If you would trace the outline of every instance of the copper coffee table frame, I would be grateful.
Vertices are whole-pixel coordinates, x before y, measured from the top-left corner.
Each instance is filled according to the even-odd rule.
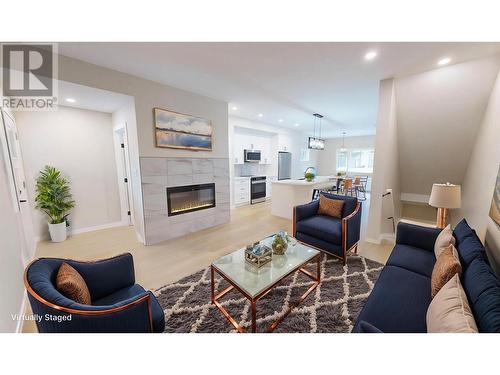
[[[252,297],[239,287],[228,277],[214,265],[211,265],[211,300],[240,334],[248,331],[238,323],[218,300],[234,289],[238,290],[243,295],[251,302],[252,315],[251,332],[256,333],[256,319],[257,301],[264,297],[276,287],[282,280],[291,275],[298,270],[313,280],[314,284],[300,297],[298,301],[291,304],[283,316],[274,322],[267,328],[267,332],[272,332],[283,319],[296,307],[305,300],[310,293],[320,284],[320,278],[321,274],[320,270],[321,256],[321,252],[309,260],[293,269],[254,297]],[[215,294],[215,273],[217,273],[231,285],[229,287],[217,294]],[[317,267],[315,275],[303,268],[307,264],[315,260],[316,260]]]

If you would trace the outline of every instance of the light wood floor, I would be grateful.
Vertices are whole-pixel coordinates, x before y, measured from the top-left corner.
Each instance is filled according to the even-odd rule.
[[[47,241],[40,242],[37,248],[36,257],[57,257],[81,260],[93,260],[107,258],[127,251],[133,254],[136,274],[136,281],[147,289],[155,289],[178,280],[208,266],[216,259],[248,244],[259,240],[281,229],[292,232],[292,224],[290,220],[279,218],[270,214],[270,202],[256,205],[248,205],[232,210],[231,219],[229,223],[188,235],[177,239],[166,241],[156,245],[145,246],[137,241],[133,227],[121,227],[85,233],[76,235],[61,243],[54,243]],[[392,249],[392,245],[376,245],[361,240],[358,249],[358,253],[370,259],[385,263]],[[23,327],[23,332],[37,332],[34,323],[26,322]],[[363,220],[363,226],[367,221]]]

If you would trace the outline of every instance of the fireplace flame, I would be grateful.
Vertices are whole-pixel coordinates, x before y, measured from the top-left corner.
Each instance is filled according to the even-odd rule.
[[[172,213],[176,213],[188,211],[195,209],[202,208],[211,207],[215,205],[211,202],[207,203],[199,202],[191,201],[193,202],[187,202],[181,206],[179,207],[172,207],[171,211]]]

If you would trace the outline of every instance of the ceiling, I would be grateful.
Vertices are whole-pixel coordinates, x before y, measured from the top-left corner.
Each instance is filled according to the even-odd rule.
[[[94,88],[73,83],[64,81],[58,81],[58,91],[59,105],[84,109],[102,112],[112,113],[126,105],[130,104],[133,98],[129,96],[108,91]]]
[[[228,102],[230,114],[251,120],[293,128],[313,134],[313,112],[324,115],[322,133],[324,138],[340,137],[343,130],[350,136],[374,134],[377,110],[379,81],[384,78],[405,76],[438,68],[437,61],[448,56],[453,64],[500,53],[500,43],[59,43],[59,53],[95,64]],[[377,57],[370,61],[365,61],[364,56],[368,51],[377,51]]]

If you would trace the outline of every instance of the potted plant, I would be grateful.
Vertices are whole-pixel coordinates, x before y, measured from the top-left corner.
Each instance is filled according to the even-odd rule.
[[[66,238],[67,216],[69,215],[69,211],[73,208],[75,203],[72,199],[69,183],[67,179],[61,176],[61,172],[55,168],[50,166],[46,166],[41,170],[36,182],[36,208],[41,210],[48,216],[50,220],[48,224],[50,236],[53,242],[63,242]]]
[[[313,181],[315,176],[314,173],[310,172],[306,172],[308,173],[305,173],[305,179],[309,182]]]

